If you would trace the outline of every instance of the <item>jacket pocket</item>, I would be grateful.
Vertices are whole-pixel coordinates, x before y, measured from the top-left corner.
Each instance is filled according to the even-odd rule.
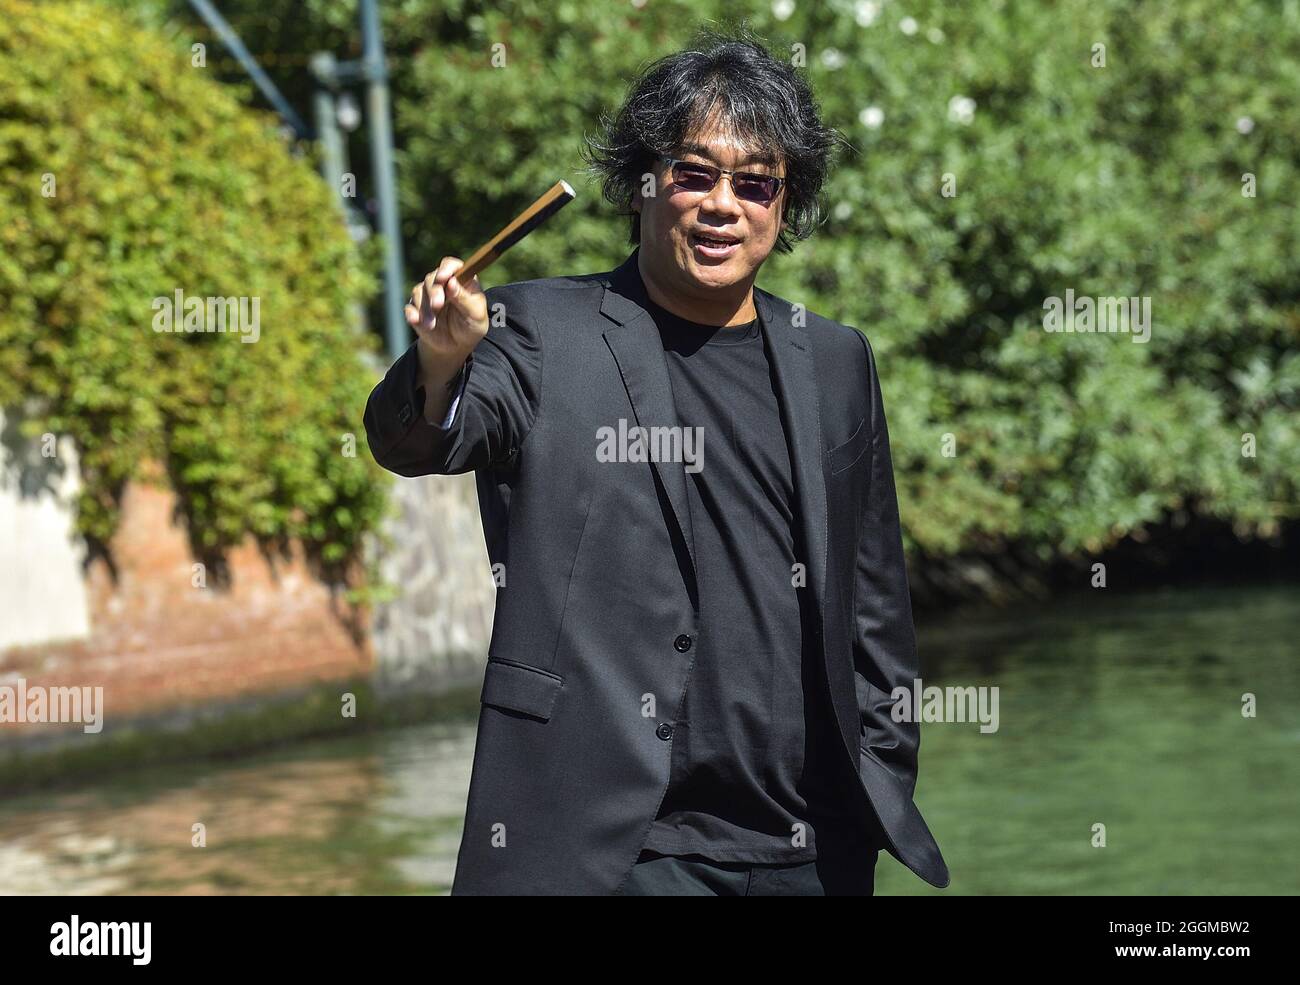
[[[871,435],[864,417],[858,424],[852,436],[846,441],[828,450],[827,455],[831,471],[833,475],[844,471],[856,464],[870,444]]]
[[[541,669],[510,661],[490,657],[487,663],[480,703],[521,713],[547,722],[551,716],[556,699],[563,685],[563,679],[559,676]]]

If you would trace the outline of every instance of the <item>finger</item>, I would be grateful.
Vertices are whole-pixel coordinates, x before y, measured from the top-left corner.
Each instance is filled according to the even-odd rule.
[[[437,271],[427,274],[424,283],[424,290],[425,304],[421,311],[430,320],[443,305],[443,290],[441,285],[437,284],[435,278]]]
[[[479,299],[483,297],[482,290],[472,290],[462,283],[457,275],[453,274],[449,279],[446,286],[448,303],[453,303],[459,311],[472,317],[477,317],[477,306]],[[471,283],[477,288],[477,282],[475,278]]]
[[[483,290],[476,274],[468,281],[463,281],[458,272],[448,278],[448,297],[455,297],[460,305],[466,303],[472,298],[482,295]]]
[[[442,259],[439,265],[436,278],[439,283],[443,283],[458,270],[465,265],[463,261],[455,257],[447,256]]]
[[[427,289],[423,289],[422,294],[420,310],[420,315],[421,323],[426,327],[432,327],[435,321],[437,310],[433,293]]]
[[[422,285],[417,284],[413,288],[409,297],[404,305],[403,310],[406,320],[413,326],[417,325],[420,318],[421,302],[423,294],[423,290]]]

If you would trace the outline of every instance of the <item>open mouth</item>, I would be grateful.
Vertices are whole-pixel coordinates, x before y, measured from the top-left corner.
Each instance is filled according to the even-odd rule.
[[[720,258],[728,256],[735,252],[739,245],[739,240],[720,237],[715,237],[692,233],[690,239],[692,245],[696,252],[710,258]]]

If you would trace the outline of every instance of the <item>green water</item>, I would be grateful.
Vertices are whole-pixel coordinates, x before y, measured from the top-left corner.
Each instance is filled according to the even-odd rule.
[[[1123,596],[1101,592],[1024,609],[957,618],[920,627],[925,684],[999,687],[999,731],[982,735],[976,723],[924,724],[917,800],[949,863],[953,883],[934,891],[889,856],[881,855],[876,891],[891,894],[1279,894],[1300,892],[1294,845],[1300,826],[1300,653],[1300,585]],[[312,740],[232,763],[139,769],[65,792],[28,794],[0,804],[0,893],[221,893],[300,894],[445,893],[453,874],[474,738],[474,720],[465,717],[345,739]],[[1256,695],[1257,717],[1242,717],[1244,693]],[[203,824],[207,846],[192,847],[193,825]],[[1093,826],[1105,825],[1105,847],[1094,847]]]

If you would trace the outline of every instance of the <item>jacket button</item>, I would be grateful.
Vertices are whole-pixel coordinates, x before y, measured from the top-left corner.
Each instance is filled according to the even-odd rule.
[[[675,649],[679,652],[686,652],[692,647],[692,640],[690,636],[686,634],[682,634],[677,636],[674,642]]]
[[[656,732],[657,737],[665,741],[671,739],[673,732],[673,725],[666,723],[662,723],[657,727]]]

